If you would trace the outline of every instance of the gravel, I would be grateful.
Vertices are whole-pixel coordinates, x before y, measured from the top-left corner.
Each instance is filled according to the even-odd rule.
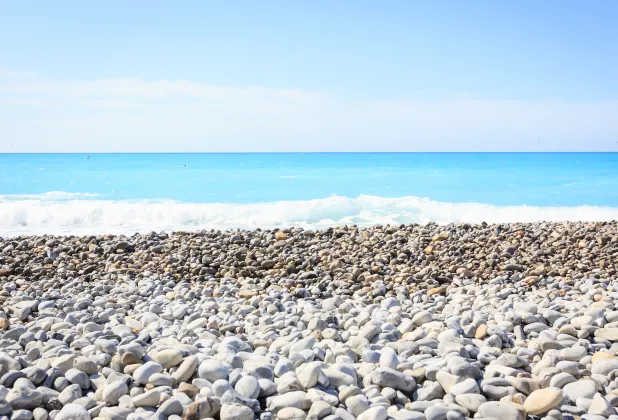
[[[147,235],[71,237],[39,236],[0,239],[0,420],[172,419],[269,420],[457,420],[471,418],[567,420],[573,418],[618,420],[618,277],[618,226],[613,223],[551,223],[484,225],[342,227],[313,232],[304,230],[151,233]]]

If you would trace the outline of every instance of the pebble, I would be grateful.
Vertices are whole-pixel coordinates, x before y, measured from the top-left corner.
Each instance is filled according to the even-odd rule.
[[[260,392],[260,386],[258,380],[252,376],[244,376],[236,382],[234,389],[240,394],[248,398],[252,399],[256,399]]]
[[[513,404],[506,402],[489,401],[480,405],[479,408],[478,413],[481,418],[493,418],[499,420],[523,420],[525,417],[519,409]]]
[[[147,384],[151,376],[158,373],[162,372],[163,368],[162,365],[152,361],[149,361],[142,365],[137,368],[133,373],[133,379],[137,382],[141,384]]]
[[[157,407],[160,401],[162,393],[158,390],[154,389],[132,397],[132,404],[136,407]]]
[[[183,361],[183,355],[181,351],[177,349],[165,349],[156,353],[153,360],[161,365],[164,369],[168,369],[177,365]]]
[[[592,399],[591,403],[588,410],[588,415],[595,415],[602,416],[606,418],[616,413],[616,411],[603,395],[596,393]]]
[[[562,402],[563,396],[562,390],[555,388],[546,388],[544,389],[536,390],[527,397],[524,404],[524,408],[528,414],[537,415],[545,413],[557,407]]]
[[[581,379],[581,380],[567,384],[562,389],[564,393],[569,399],[572,402],[576,402],[577,399],[581,397],[586,398],[592,398],[597,392],[597,387],[596,383],[592,380],[588,379]]]
[[[386,420],[387,416],[387,411],[385,407],[379,406],[375,406],[370,408],[358,416],[357,415],[357,420]]]
[[[114,405],[118,404],[119,400],[122,396],[127,395],[129,391],[127,386],[125,382],[121,381],[116,381],[106,385],[103,389],[101,397],[103,401],[109,404]]]
[[[83,407],[79,405],[75,404],[67,404],[55,415],[54,420],[90,420],[91,418],[87,410]]]
[[[298,408],[291,407],[287,407],[280,410],[277,414],[277,420],[304,420],[307,418],[307,414],[302,410]],[[243,420],[249,420],[253,419],[253,416],[249,417],[243,418]]]

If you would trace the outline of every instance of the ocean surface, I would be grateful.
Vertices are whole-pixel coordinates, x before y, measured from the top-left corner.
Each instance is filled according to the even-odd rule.
[[[287,154],[82,154],[0,154],[0,236],[51,233],[57,234],[128,233],[168,230],[195,230],[207,228],[264,228],[298,226],[313,228],[344,224],[368,225],[373,224],[480,222],[618,220],[618,153],[291,153]]]

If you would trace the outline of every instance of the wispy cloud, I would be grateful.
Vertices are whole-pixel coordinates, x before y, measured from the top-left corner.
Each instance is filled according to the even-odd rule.
[[[0,151],[327,151],[356,150],[360,151],[497,150],[618,150],[618,101],[575,102],[547,101],[520,101],[479,98],[457,95],[451,99],[425,100],[411,98],[404,100],[351,100],[321,92],[251,87],[214,86],[191,81],[148,81],[137,79],[104,79],[88,81],[69,81],[49,80],[28,72],[0,69]]]

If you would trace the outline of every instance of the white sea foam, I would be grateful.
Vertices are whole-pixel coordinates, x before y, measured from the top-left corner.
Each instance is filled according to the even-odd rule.
[[[101,197],[101,194],[82,192],[49,191],[41,194],[22,194],[0,195],[0,203],[4,201],[29,200],[53,201],[68,200],[73,200],[81,198]]]
[[[13,196],[0,197],[0,236],[49,233],[63,234],[112,233],[129,233],[168,230],[194,230],[216,228],[265,228],[295,226],[317,228],[343,224],[369,225],[376,224],[426,223],[431,221],[443,224],[452,222],[489,223],[551,221],[602,221],[618,219],[618,208],[586,206],[570,207],[499,206],[476,203],[457,203],[439,202],[417,197],[385,198],[364,195],[354,198],[335,196],[323,199],[249,204],[207,203],[184,203],[172,201],[117,201],[93,199],[88,200],[70,199],[58,199],[64,195],[55,193],[57,197],[51,200],[48,195],[31,198],[23,196],[20,200]]]

